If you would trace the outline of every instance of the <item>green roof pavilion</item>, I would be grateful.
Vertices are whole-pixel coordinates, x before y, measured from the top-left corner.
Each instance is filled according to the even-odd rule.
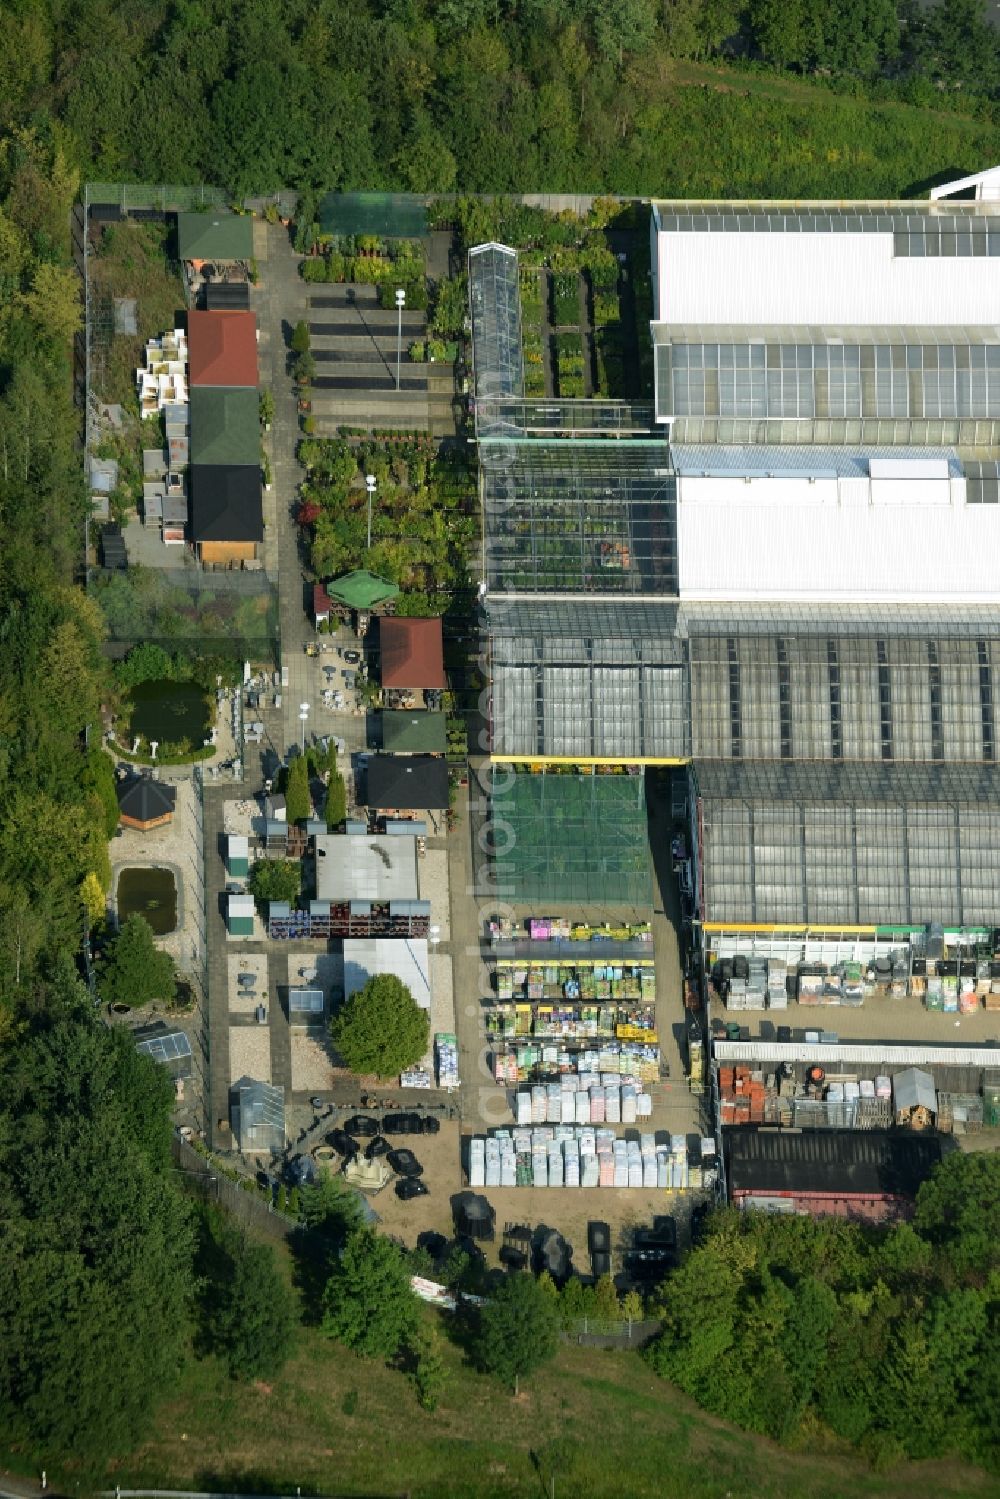
[[[382,711],[380,718],[382,750],[389,752],[416,753],[444,753],[446,749],[446,730],[445,715],[439,711]]]
[[[190,212],[177,214],[179,258],[183,260],[204,261],[249,261],[253,256],[253,227],[251,218],[214,210],[204,213]]]
[[[356,610],[368,610],[397,597],[400,591],[397,586],[364,570],[357,570],[327,584],[326,591],[330,600]]]
[[[190,390],[190,458],[193,465],[259,466],[261,458],[261,440],[258,390],[249,388],[195,386]]]

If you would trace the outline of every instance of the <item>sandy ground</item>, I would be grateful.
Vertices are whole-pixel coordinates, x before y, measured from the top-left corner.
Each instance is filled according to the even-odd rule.
[[[259,1081],[270,1082],[271,1076],[270,1027],[250,1025],[229,1028],[230,1078],[231,1085],[245,1075]]]
[[[228,982],[228,1006],[230,1015],[253,1015],[259,1005],[270,1003],[268,992],[268,963],[266,954],[237,953],[229,952],[227,956]],[[255,981],[251,992],[248,985],[245,991],[238,982],[238,975],[252,974]]]
[[[618,1251],[630,1244],[632,1232],[637,1226],[650,1225],[654,1216],[671,1215],[684,1222],[699,1194],[637,1189],[556,1189],[515,1188],[484,1191],[495,1210],[496,1242],[482,1246],[489,1262],[495,1265],[506,1224],[524,1224],[533,1230],[543,1225],[559,1230],[574,1249],[577,1268],[587,1275],[590,1269],[587,1247],[587,1224],[596,1219],[611,1226],[615,1271],[619,1270]],[[421,1233],[432,1231],[451,1236],[454,1232],[453,1201],[468,1188],[461,1171],[459,1124],[455,1121],[443,1121],[438,1135],[400,1138],[400,1145],[410,1149],[424,1167],[423,1180],[430,1189],[428,1195],[409,1202],[399,1201],[391,1184],[370,1200],[382,1223],[382,1230],[412,1247]]]

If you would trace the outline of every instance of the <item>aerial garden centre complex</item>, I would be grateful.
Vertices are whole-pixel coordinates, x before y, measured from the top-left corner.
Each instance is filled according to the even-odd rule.
[[[689,862],[691,933],[711,1006],[744,1012],[715,1043],[716,1062],[769,1075],[780,1063],[805,1064],[832,1030],[871,1040],[870,1078],[891,1070],[890,1039],[908,1039],[912,1064],[934,1066],[933,1049],[950,1045],[966,1093],[981,1093],[1000,981],[1000,803],[995,685],[1000,679],[1000,593],[994,563],[1000,538],[1000,326],[994,318],[1000,208],[974,181],[975,199],[851,204],[653,203],[651,219],[655,388],[653,405],[525,399],[520,351],[518,254],[504,245],[479,245],[469,255],[477,429],[484,510],[483,635],[495,820],[519,835],[495,838],[495,863],[508,899],[558,898],[572,863],[572,899],[619,900],[628,821],[613,798],[566,860],[560,846],[600,797],[580,787],[668,775],[687,792],[673,801]],[[751,1039],[745,1011],[773,1009],[779,1023]]]

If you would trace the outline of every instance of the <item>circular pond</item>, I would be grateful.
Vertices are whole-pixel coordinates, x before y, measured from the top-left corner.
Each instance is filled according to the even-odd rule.
[[[201,746],[210,729],[210,710],[205,692],[198,684],[190,681],[152,680],[136,684],[130,691],[128,708],[130,733],[161,744]]]
[[[117,910],[120,924],[133,914],[140,914],[147,920],[155,935],[165,935],[175,930],[177,925],[177,892],[174,874],[169,869],[152,867],[131,867],[120,870],[117,887]]]

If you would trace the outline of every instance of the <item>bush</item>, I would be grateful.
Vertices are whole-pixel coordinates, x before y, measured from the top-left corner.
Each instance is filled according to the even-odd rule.
[[[418,1303],[410,1285],[410,1272],[402,1251],[391,1241],[365,1228],[351,1233],[340,1256],[333,1263],[332,1271],[323,1293],[323,1331],[359,1353],[372,1357],[386,1359],[393,1357],[414,1335],[418,1322]]]
[[[418,363],[424,362],[426,351],[424,341],[413,341],[409,346],[408,351],[411,361]]]
[[[173,957],[156,947],[151,927],[142,915],[134,914],[125,921],[100,966],[99,986],[102,997],[109,1004],[139,1007],[155,1001],[173,1002],[176,991],[176,975]]]
[[[251,869],[248,882],[250,891],[258,902],[293,902],[298,898],[301,880],[301,867],[297,861],[289,861],[261,859],[254,863]]]
[[[395,293],[398,286],[402,286],[406,293],[405,311],[425,310],[427,306],[427,291],[426,282],[422,275],[413,279],[407,279],[397,276],[397,267],[392,267],[392,277],[379,283],[378,296],[380,308],[394,310],[396,306]]]
[[[302,355],[309,352],[311,344],[310,330],[305,320],[299,320],[294,327],[290,340],[290,350],[297,355]]]
[[[312,257],[300,262],[300,273],[304,281],[311,284],[325,282],[327,278],[326,273],[326,261],[321,257]]]
[[[558,1313],[554,1299],[527,1273],[516,1273],[506,1278],[490,1301],[482,1308],[474,1343],[474,1353],[481,1368],[501,1378],[517,1393],[520,1379],[531,1373],[555,1354],[558,1343]]]
[[[278,1269],[274,1254],[270,1247],[250,1241],[245,1235],[231,1231],[224,1235],[221,1245],[226,1261],[225,1270],[210,1287],[212,1306],[208,1321],[208,1332],[215,1348],[226,1360],[232,1378],[244,1381],[270,1378],[280,1372],[291,1350],[295,1321],[295,1311],[292,1296]]]

